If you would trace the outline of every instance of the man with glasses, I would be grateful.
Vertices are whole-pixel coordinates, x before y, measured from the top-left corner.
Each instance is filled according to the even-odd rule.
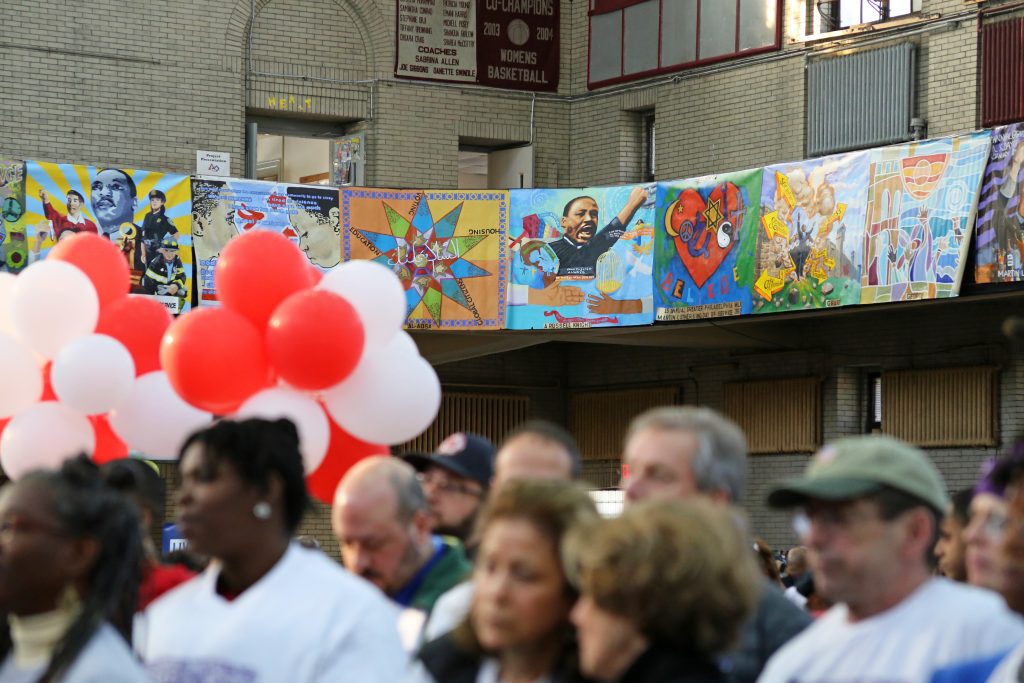
[[[494,446],[487,438],[471,433],[458,432],[450,435],[442,441],[433,454],[409,454],[402,457],[417,470],[426,496],[431,530],[436,534],[453,536],[465,542],[472,530],[474,521],[490,487],[494,472]]]
[[[1024,627],[997,594],[931,575],[930,557],[941,517],[949,501],[942,478],[922,451],[887,436],[863,436],[841,440],[820,450],[812,459],[803,477],[773,488],[767,500],[772,507],[797,509],[793,525],[809,550],[816,590],[836,605],[771,658],[758,683],[817,683],[847,680],[923,683],[939,669],[1004,651],[1024,638]]]
[[[713,410],[688,406],[653,408],[635,418],[626,435],[623,457],[625,504],[629,505],[644,500],[682,500],[700,496],[722,505],[737,504],[742,497],[747,469],[747,446],[745,437],[738,426]],[[759,600],[754,613],[744,626],[735,650],[726,654],[719,663],[731,683],[754,683],[770,655],[807,626],[811,617],[783,596],[781,591],[764,579]]]

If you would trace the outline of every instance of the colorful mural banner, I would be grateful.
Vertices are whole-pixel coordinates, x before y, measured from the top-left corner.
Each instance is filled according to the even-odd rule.
[[[859,304],[861,299],[862,250],[868,180],[868,152],[857,152],[765,167],[760,198],[761,212],[754,267],[753,312],[760,313],[826,308]]]
[[[654,274],[656,320],[665,321],[721,317],[750,313],[754,254],[760,213],[758,203],[761,191],[761,169],[658,184]]]
[[[977,283],[1012,282],[1024,280],[1024,204],[1021,200],[1024,189],[1024,124],[1017,123],[993,129],[991,133],[991,151],[985,171],[979,200],[975,239],[976,261],[975,276]]]
[[[219,255],[230,238],[254,229],[277,231],[297,244],[314,266],[325,272],[339,264],[341,251],[341,234],[338,192],[337,188],[250,180],[207,177],[192,177],[192,234],[198,271],[199,305],[215,303],[217,299],[214,283],[214,272]],[[273,264],[266,264],[269,276],[273,271]]]
[[[345,260],[358,259],[372,260],[391,268],[400,278],[406,290],[408,310],[407,327],[443,329],[501,329],[505,324],[506,250],[509,204],[509,192],[496,190],[446,191],[345,188],[341,192],[342,219],[345,226],[343,245]]]
[[[89,166],[28,161],[26,165],[26,213],[24,223],[30,259],[43,258],[60,239],[77,232],[92,232],[108,238],[121,250],[127,260],[131,275],[131,292],[149,296],[159,301],[174,314],[189,310],[191,303],[192,262],[191,217],[192,210],[189,176],[123,168],[100,168]]]
[[[532,189],[511,191],[512,207],[509,231],[509,266],[508,329],[562,329],[651,324],[654,319],[652,283],[656,186],[652,184],[583,189]]]
[[[6,160],[0,159],[0,272],[18,273],[28,265],[30,252],[23,224],[25,213],[25,178],[24,163],[20,161]]]
[[[990,134],[985,131],[962,136],[894,146],[871,150],[863,254],[861,303],[868,304],[906,300],[944,298],[958,295],[970,244],[983,173],[990,149]]]

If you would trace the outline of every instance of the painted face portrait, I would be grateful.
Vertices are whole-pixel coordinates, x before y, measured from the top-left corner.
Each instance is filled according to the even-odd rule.
[[[93,212],[102,229],[108,233],[112,232],[122,224],[133,222],[136,200],[134,186],[123,171],[115,169],[105,169],[97,174],[91,185],[91,201]]]
[[[330,268],[340,263],[341,253],[340,213],[338,208],[332,207],[328,216],[314,212],[293,204],[296,210],[290,217],[290,223],[299,236],[298,245],[312,263],[323,268]]]
[[[592,239],[598,230],[599,210],[595,201],[588,197],[582,197],[573,201],[566,215],[561,218],[561,225],[564,231],[564,235],[568,240],[577,245],[584,245]]]

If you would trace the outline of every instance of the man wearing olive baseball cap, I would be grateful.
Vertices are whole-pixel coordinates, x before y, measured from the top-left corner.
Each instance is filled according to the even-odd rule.
[[[816,590],[836,605],[805,631],[779,650],[769,661],[758,683],[821,683],[840,680],[886,681],[890,683],[926,683],[937,669],[999,652],[1024,638],[1024,626],[996,594],[931,576],[929,560],[941,516],[948,499],[942,478],[923,451],[884,435],[847,438],[825,447],[814,456],[802,477],[772,488],[767,503],[775,508],[797,508],[794,525],[808,549]]]

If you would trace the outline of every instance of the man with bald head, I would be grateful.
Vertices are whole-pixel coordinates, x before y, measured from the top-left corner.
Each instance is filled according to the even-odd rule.
[[[568,432],[556,424],[542,420],[531,420],[521,425],[507,435],[495,458],[494,488],[498,487],[506,481],[517,479],[537,479],[571,481],[579,476],[580,456],[576,442]]]
[[[438,597],[467,576],[471,568],[460,543],[454,538],[431,535],[426,499],[412,466],[397,458],[376,456],[362,460],[348,471],[337,488],[332,509],[332,527],[339,544],[344,567],[374,584],[399,605],[429,613]]]

